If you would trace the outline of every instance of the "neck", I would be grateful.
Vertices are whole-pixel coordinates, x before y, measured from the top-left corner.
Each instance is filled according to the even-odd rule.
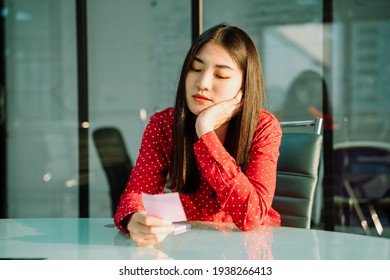
[[[215,130],[215,134],[216,133],[218,137],[222,144],[223,143],[224,143],[228,128],[228,122],[225,123],[221,126]]]

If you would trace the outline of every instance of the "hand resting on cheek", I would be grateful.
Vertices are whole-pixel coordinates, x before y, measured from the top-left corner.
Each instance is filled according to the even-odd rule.
[[[240,111],[243,104],[242,98],[243,92],[240,90],[234,98],[220,102],[216,104],[209,107],[201,112],[197,117],[195,126],[198,137],[200,137],[210,131],[216,130],[224,124],[226,123]]]

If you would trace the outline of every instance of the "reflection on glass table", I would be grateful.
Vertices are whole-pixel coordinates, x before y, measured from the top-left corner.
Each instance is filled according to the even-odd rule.
[[[65,259],[70,260],[91,259],[95,260],[104,259],[168,259],[189,260],[216,259],[245,260],[249,259],[282,260],[296,259],[300,260],[323,259],[359,259],[363,260],[372,259],[390,259],[390,239],[353,234],[294,228],[261,226],[254,231],[244,232],[239,230],[232,224],[192,222],[192,229],[181,234],[168,236],[163,242],[153,247],[137,247],[128,236],[118,231],[114,226],[111,218],[91,218],[87,219],[69,218],[40,218],[35,219],[0,219],[0,259]]]

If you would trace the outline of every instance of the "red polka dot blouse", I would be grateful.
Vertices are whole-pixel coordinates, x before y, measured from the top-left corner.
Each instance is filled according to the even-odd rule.
[[[276,183],[276,169],[282,133],[278,120],[271,113],[263,109],[254,136],[248,165],[244,174],[236,164],[234,159],[225,149],[214,132],[209,132],[202,136],[194,145],[194,150],[201,176],[200,185],[196,193],[192,194],[179,194],[188,220],[199,221],[226,222],[233,222],[239,228],[245,231],[254,229],[257,225],[280,225],[280,214],[271,207],[274,195]],[[172,143],[173,109],[169,108],[154,114],[150,119],[143,136],[136,165],[132,170],[130,178],[120,200],[114,219],[116,226],[122,231],[127,233],[125,226],[120,222],[130,214],[144,209],[141,197],[142,192],[152,194],[163,193],[169,168]],[[216,195],[212,195],[214,189]]]

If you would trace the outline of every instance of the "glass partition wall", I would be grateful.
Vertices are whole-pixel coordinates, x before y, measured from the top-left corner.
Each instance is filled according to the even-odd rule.
[[[122,136],[133,164],[136,159],[143,131],[151,114],[173,104],[182,61],[191,42],[191,1],[140,1],[114,0],[108,6],[105,0],[86,1],[85,12],[87,44],[87,78],[88,101],[80,105],[79,90],[77,36],[76,1],[63,0],[59,1],[41,0],[28,1],[18,0],[7,0],[2,3],[2,18],[4,22],[4,53],[6,78],[4,82],[7,108],[6,127],[6,159],[4,175],[7,179],[1,195],[5,197],[6,205],[4,211],[6,217],[64,217],[79,216],[79,199],[88,206],[88,215],[92,217],[109,217],[113,216],[110,186],[93,140],[93,132],[100,128],[110,127],[118,129]],[[88,152],[82,151],[81,159],[88,154],[88,175],[80,171],[79,126],[88,130],[88,144],[80,147],[88,147]],[[88,120],[79,124],[79,109],[88,112]],[[88,195],[83,198],[79,198],[80,190],[88,186]]]
[[[1,0],[4,57],[1,93],[1,115],[6,117],[2,124],[2,150],[6,151],[3,175],[5,183],[1,193],[5,217],[66,217],[79,215],[80,185],[80,125],[88,131],[87,148],[88,215],[92,217],[112,217],[112,196],[109,182],[94,140],[94,133],[101,128],[116,128],[123,138],[131,163],[135,163],[143,131],[151,114],[173,104],[181,64],[192,39],[191,31],[199,20],[203,30],[222,22],[242,26],[253,38],[259,50],[264,70],[266,91],[266,107],[282,121],[314,118],[319,115],[325,118],[325,137],[323,170],[317,190],[313,215],[313,227],[324,228],[325,223],[331,223],[331,229],[372,235],[389,236],[389,205],[390,173],[389,169],[390,117],[388,92],[390,71],[390,2],[383,0],[368,1],[348,0],[339,1],[299,0],[259,0],[237,1],[230,0],[176,1],[149,0],[141,1],[115,0],[107,4],[105,0],[85,1],[86,39],[88,103],[80,104],[78,82],[77,29],[76,1],[23,0]],[[80,110],[87,113],[89,120],[81,124],[79,118]],[[194,8],[200,6],[200,14],[194,15]]]
[[[78,172],[77,159],[78,155],[77,116],[76,57],[75,32],[75,2],[42,0],[32,1],[13,1],[4,1],[2,16],[5,27],[4,38],[5,75],[6,125],[6,179],[6,196],[8,217],[33,217],[78,216]]]

